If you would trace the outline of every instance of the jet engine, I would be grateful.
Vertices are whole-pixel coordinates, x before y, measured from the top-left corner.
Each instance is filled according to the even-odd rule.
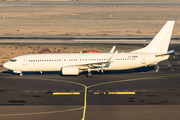
[[[62,75],[79,75],[79,71],[78,67],[62,67],[61,71],[62,73]]]

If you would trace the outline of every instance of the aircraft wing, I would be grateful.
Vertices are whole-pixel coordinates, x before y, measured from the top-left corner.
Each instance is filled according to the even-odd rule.
[[[91,71],[94,70],[101,70],[106,67],[110,67],[109,66],[111,62],[114,62],[115,58],[116,54],[117,56],[118,51],[116,51],[110,58],[108,61],[101,62],[87,63],[79,63],[71,65],[67,65],[70,66],[76,66],[80,69],[90,69]]]

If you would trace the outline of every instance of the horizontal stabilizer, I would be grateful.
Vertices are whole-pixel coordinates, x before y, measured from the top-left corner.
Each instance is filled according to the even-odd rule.
[[[171,50],[166,53],[164,54],[157,54],[156,57],[158,57],[168,55],[172,54],[176,51],[175,50]]]

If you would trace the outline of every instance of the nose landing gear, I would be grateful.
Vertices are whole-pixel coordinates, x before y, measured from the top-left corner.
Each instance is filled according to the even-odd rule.
[[[20,73],[20,77],[24,76],[23,75],[23,73]]]
[[[155,71],[156,73],[159,72],[159,68],[160,68],[158,64],[155,66]]]
[[[13,71],[13,73],[18,74],[19,74],[20,77],[24,76],[22,75],[24,74],[20,71]]]

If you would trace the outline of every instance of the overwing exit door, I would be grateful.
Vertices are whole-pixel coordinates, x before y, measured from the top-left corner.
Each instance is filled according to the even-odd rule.
[[[23,57],[22,60],[22,65],[25,66],[27,65],[27,57]]]
[[[143,55],[141,56],[142,64],[145,64],[146,62],[146,60],[145,55]]]

